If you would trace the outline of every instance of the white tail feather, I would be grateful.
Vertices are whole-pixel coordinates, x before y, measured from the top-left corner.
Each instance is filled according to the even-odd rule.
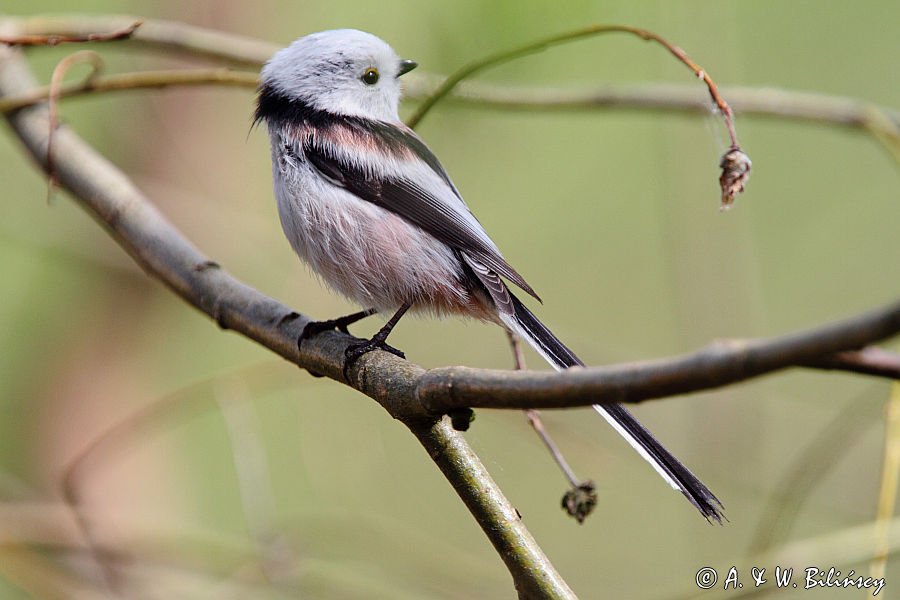
[[[681,491],[681,486],[672,477],[648,452],[631,433],[626,430],[602,405],[596,404],[592,406],[654,469],[673,489]],[[560,366],[535,339],[532,335],[519,324],[514,315],[506,315],[500,314],[501,318],[505,324],[521,338],[523,339],[557,371],[564,371],[567,367]]]
[[[721,504],[708,488],[671,454],[627,411],[620,405],[593,405],[594,409],[637,451],[672,488],[682,493],[701,513],[708,520],[722,521]],[[539,321],[515,296],[510,293],[512,313],[500,311],[499,316],[507,327],[526,341],[556,370],[563,370],[576,365],[583,366],[582,362]]]

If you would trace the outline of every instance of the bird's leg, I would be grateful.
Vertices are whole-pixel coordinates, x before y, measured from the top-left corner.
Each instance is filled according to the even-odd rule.
[[[390,319],[371,339],[351,344],[345,351],[345,363],[343,369],[345,380],[347,376],[348,369],[360,358],[364,355],[374,350],[378,349],[386,351],[405,359],[405,355],[402,351],[387,344],[386,340],[388,336],[399,321],[411,306],[411,302],[406,302],[399,309]]]
[[[325,331],[336,329],[341,332],[349,334],[348,326],[376,313],[376,309],[371,308],[349,315],[333,319],[322,321],[310,321],[304,328],[298,341],[298,348],[304,340],[311,338]]]

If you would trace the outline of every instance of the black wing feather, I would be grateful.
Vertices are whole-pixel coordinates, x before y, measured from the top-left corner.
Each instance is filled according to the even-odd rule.
[[[487,244],[470,230],[470,226],[441,200],[410,179],[378,176],[344,159],[332,150],[327,143],[319,143],[314,136],[307,136],[302,143],[303,152],[312,165],[331,181],[365,200],[392,212],[420,227],[442,242],[465,253],[511,281],[535,298],[541,300],[523,277],[492,247]],[[456,192],[437,160],[420,140],[412,149],[419,158],[424,152],[429,158],[423,160]],[[380,130],[370,130],[369,135],[377,135]],[[398,129],[394,136],[402,133]]]

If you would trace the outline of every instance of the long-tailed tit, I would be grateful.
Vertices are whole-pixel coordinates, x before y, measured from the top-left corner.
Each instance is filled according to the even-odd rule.
[[[347,354],[348,363],[376,347],[399,353],[385,343],[388,333],[407,310],[443,315],[461,315],[496,323],[524,339],[557,370],[584,364],[508,289],[507,280],[536,298],[536,293],[503,256],[463,200],[441,164],[422,140],[398,118],[398,106],[401,94],[398,78],[416,66],[415,61],[403,60],[381,39],[357,30],[336,30],[307,35],[275,54],[262,70],[255,120],[267,122],[271,145],[275,194],[283,229],[294,250],[329,286],[368,310],[306,330],[304,336],[333,326],[346,330],[346,325],[375,312],[395,314],[373,338],[350,347]],[[721,502],[620,405],[593,406],[673,488],[681,492],[709,520],[722,521]]]

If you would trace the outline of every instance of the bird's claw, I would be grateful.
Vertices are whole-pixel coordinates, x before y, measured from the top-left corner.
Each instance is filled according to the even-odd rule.
[[[332,319],[323,321],[312,321],[306,324],[298,340],[298,347],[305,340],[316,336],[326,331],[335,330],[349,334],[347,324],[340,319]]]
[[[401,358],[406,359],[404,352],[386,343],[387,342],[376,337],[369,340],[364,340],[351,344],[345,351],[345,360],[343,368],[344,379],[348,380],[348,371],[360,358],[366,354],[375,350],[383,350]]]
[[[306,324],[298,340],[297,344],[299,348],[304,340],[314,337],[326,331],[336,330],[343,333],[350,335],[348,326],[374,313],[374,309],[367,310],[334,319],[319,321],[312,321]]]

